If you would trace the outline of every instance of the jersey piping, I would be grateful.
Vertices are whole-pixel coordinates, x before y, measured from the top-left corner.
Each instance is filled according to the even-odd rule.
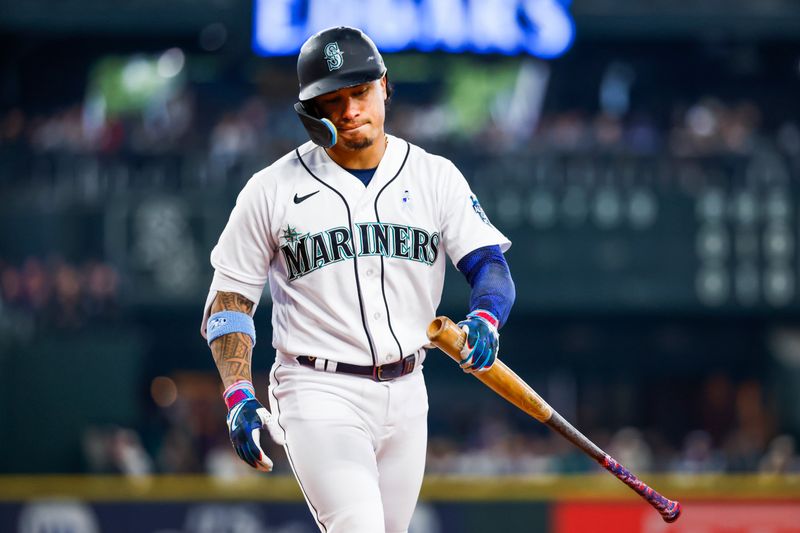
[[[392,326],[390,312],[385,288],[384,263],[384,257],[380,255],[381,269],[381,289],[386,312],[389,329],[398,347],[399,352],[399,356],[402,360],[405,354]],[[404,158],[397,172],[380,190],[375,197],[374,208],[376,218],[376,222],[381,223],[380,217],[378,213],[378,200],[383,192],[401,173],[407,161],[410,151],[410,144],[406,141],[407,149]]]
[[[373,339],[367,326],[366,315],[363,300],[361,286],[358,271],[357,254],[353,256],[354,273],[361,316],[362,320],[362,325],[366,335],[370,349],[373,366],[377,366],[378,363]],[[345,206],[347,212],[348,222],[348,226],[350,229],[350,242],[353,249],[355,250],[354,234],[351,214],[349,206],[344,196],[336,189],[322,180],[313,173],[302,158],[298,149],[294,150],[298,159],[305,170],[317,181],[335,193],[341,199]]]

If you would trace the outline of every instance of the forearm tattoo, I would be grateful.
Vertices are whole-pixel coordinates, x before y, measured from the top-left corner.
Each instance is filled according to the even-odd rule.
[[[251,361],[252,349],[250,337],[243,333],[230,333],[217,338],[210,345],[211,351],[224,385],[226,388],[238,380],[246,380],[251,381]],[[210,310],[211,314],[226,310],[250,313],[254,304],[240,294],[229,292],[218,292]]]

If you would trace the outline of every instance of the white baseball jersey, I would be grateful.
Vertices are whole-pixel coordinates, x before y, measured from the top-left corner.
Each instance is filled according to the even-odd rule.
[[[215,271],[206,309],[217,291],[238,292],[257,304],[265,283],[269,281],[272,298],[273,347],[286,355],[307,355],[358,365],[378,365],[397,361],[427,345],[426,329],[440,303],[447,255],[455,264],[469,252],[483,246],[499,245],[504,252],[512,243],[491,224],[460,171],[447,159],[430,154],[398,137],[388,136],[388,147],[368,187],[332,160],[325,150],[310,141],[254,175],[240,193],[229,220],[210,258]]]

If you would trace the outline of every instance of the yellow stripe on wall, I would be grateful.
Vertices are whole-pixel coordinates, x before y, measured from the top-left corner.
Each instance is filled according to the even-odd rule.
[[[294,477],[267,474],[231,480],[216,479],[206,476],[157,476],[136,478],[117,476],[0,476],[0,501],[8,502],[50,498],[71,498],[94,502],[115,501],[191,501],[218,500],[290,502],[303,500]],[[629,500],[638,496],[611,475],[595,475],[474,477],[458,476],[426,476],[420,499],[431,501],[526,501]],[[751,475],[646,475],[642,479],[669,499],[778,500],[800,500],[800,475],[771,476]]]

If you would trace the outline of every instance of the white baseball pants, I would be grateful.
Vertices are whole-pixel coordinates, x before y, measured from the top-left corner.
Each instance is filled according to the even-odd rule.
[[[322,371],[300,365],[292,358],[279,354],[270,374],[269,401],[272,413],[285,437],[285,451],[315,521],[323,533],[407,533],[419,493],[423,476],[427,443],[427,393],[421,368],[393,381],[377,382],[369,378]]]

